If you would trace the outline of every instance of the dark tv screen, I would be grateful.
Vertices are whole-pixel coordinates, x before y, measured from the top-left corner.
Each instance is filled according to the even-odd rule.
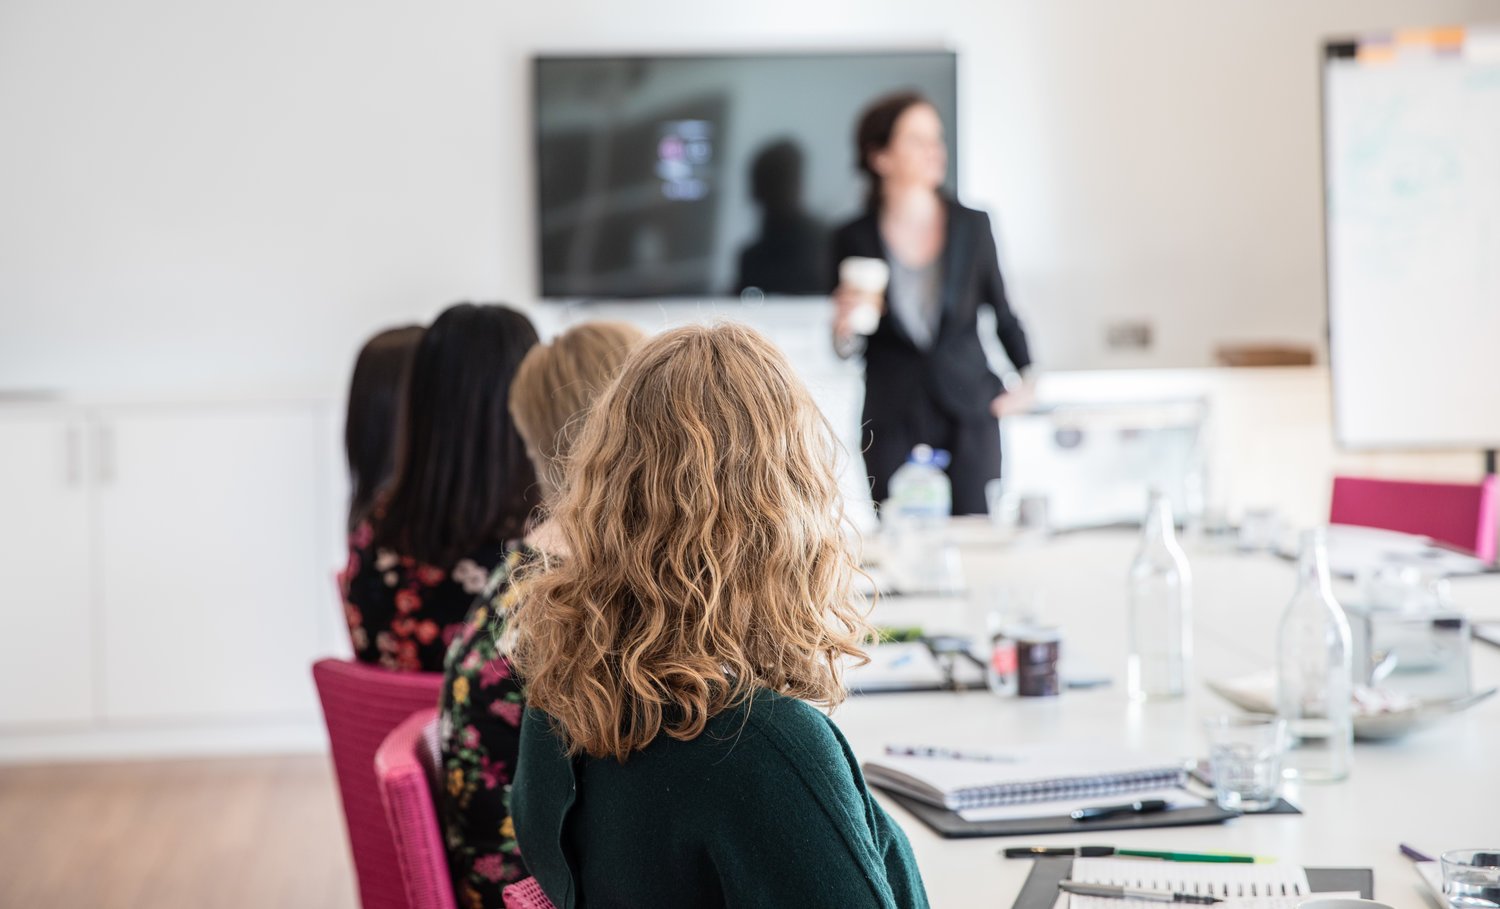
[[[863,210],[866,183],[855,166],[854,133],[858,115],[872,100],[896,91],[915,90],[930,99],[943,119],[949,145],[948,191],[956,191],[956,57],[950,51],[631,57],[548,56],[534,60],[535,120],[541,295],[555,300],[824,294],[831,286],[833,266],[826,248],[830,232]]]

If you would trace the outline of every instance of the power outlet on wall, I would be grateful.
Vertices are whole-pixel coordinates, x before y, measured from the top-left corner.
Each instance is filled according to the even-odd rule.
[[[1150,322],[1142,320],[1127,320],[1110,322],[1106,327],[1106,346],[1109,350],[1116,351],[1126,350],[1145,351],[1152,347],[1153,339],[1153,328]]]

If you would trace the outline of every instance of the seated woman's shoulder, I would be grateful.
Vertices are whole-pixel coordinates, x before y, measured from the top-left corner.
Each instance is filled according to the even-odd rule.
[[[787,758],[790,766],[800,768],[821,765],[842,775],[854,761],[852,755],[833,721],[820,710],[803,701],[765,690],[761,690],[737,710],[730,713],[738,716],[732,721],[754,731],[754,736],[742,737],[742,742],[760,750],[773,750]],[[723,735],[725,723],[720,722],[716,731]]]
[[[859,820],[864,814],[863,780],[855,756],[831,719],[809,703],[762,690],[737,710],[717,716],[707,730],[717,746],[704,749],[698,757],[712,768],[704,777],[733,781],[727,795],[738,804],[757,802],[781,811],[790,799],[813,798],[829,807],[842,806],[835,813]]]
[[[806,702],[765,689],[758,689],[741,709],[746,720],[760,729],[800,737],[833,737],[833,723],[826,714]]]

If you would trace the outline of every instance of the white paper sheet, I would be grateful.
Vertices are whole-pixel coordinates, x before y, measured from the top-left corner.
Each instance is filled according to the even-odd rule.
[[[1224,899],[1215,909],[1294,909],[1311,895],[1305,872],[1300,866],[1281,863],[1259,864],[1236,864],[1173,862],[1121,858],[1078,858],[1072,864],[1071,881],[1107,884],[1146,889],[1209,894]],[[1162,906],[1156,902],[1089,897],[1074,895],[1069,901],[1069,909],[1124,909],[1128,906]],[[1355,896],[1359,894],[1319,893],[1318,898]]]

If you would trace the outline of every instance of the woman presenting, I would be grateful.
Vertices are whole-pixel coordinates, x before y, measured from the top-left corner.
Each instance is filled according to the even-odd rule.
[[[990,370],[977,331],[977,312],[983,304],[994,309],[1000,343],[1016,370],[1024,376],[1032,365],[1025,333],[1007,301],[988,215],[963,206],[941,191],[948,164],[942,123],[934,107],[919,95],[902,93],[877,100],[861,115],[856,136],[858,163],[870,182],[866,213],[836,231],[832,244],[834,266],[851,257],[881,259],[889,265],[889,282],[883,293],[845,275],[835,290],[834,342],[841,357],[864,354],[866,386],[862,445],[876,503],[887,499],[889,479],[920,442],[949,452],[953,514],[985,514],[985,484],[1000,475],[999,417],[1030,406],[1030,379],[1007,395],[1005,384]]]

